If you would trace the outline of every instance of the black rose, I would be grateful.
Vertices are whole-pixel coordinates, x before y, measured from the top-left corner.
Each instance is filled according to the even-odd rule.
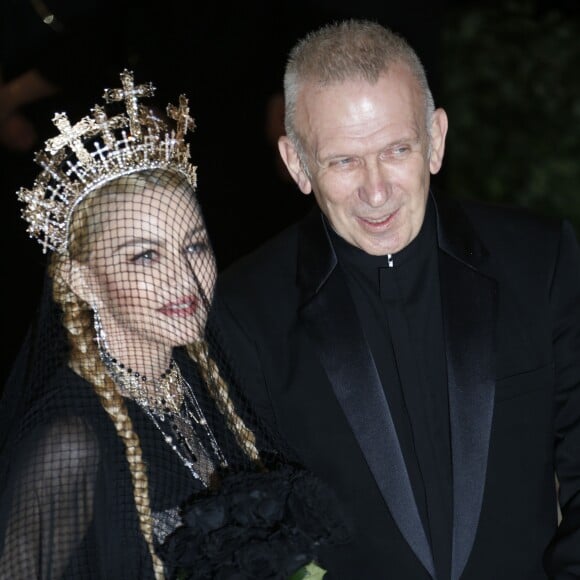
[[[182,514],[182,518],[185,524],[193,530],[197,530],[201,533],[208,533],[223,526],[226,520],[226,501],[224,497],[217,495],[213,496],[203,496],[198,498],[185,507]]]
[[[183,525],[168,537],[160,552],[170,571],[177,569],[178,574],[170,576],[176,580],[271,580],[286,579],[303,566],[316,559],[317,548],[322,544],[346,540],[347,535],[338,503],[332,492],[310,473],[294,466],[284,465],[273,471],[222,473],[219,486],[196,495],[182,509]]]
[[[270,543],[265,541],[248,543],[236,553],[236,562],[239,569],[247,578],[251,578],[257,580],[271,580],[281,578],[280,573],[280,555],[270,548]]]
[[[285,580],[298,569],[312,561],[313,553],[309,540],[301,534],[291,530],[279,530],[261,541],[249,541],[236,554],[236,562],[239,569],[245,576],[254,580]]]
[[[203,543],[202,548],[207,557],[217,562],[226,562],[232,560],[237,550],[247,542],[251,540],[262,540],[268,536],[268,530],[250,529],[235,525],[231,525],[212,532],[207,535]]]
[[[313,560],[315,555],[315,549],[311,540],[303,533],[299,530],[295,529],[282,528],[269,539],[269,548],[273,553],[277,554],[278,564],[278,569],[283,578],[287,578],[300,568]]]
[[[159,548],[160,556],[169,566],[182,567],[186,567],[198,565],[199,561],[204,558],[203,554],[195,547],[201,543],[201,537],[186,526],[181,526],[166,538],[164,544]]]
[[[277,488],[265,490],[266,489],[255,488],[257,489],[249,489],[235,493],[231,499],[230,512],[232,519],[239,524],[245,526],[269,527],[274,525],[283,518],[286,502],[286,494],[283,492],[278,492]]]

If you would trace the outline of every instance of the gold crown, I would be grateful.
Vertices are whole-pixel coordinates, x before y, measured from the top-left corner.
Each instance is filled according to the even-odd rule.
[[[96,105],[91,110],[92,116],[86,116],[73,126],[65,113],[57,113],[52,120],[61,133],[57,136],[47,140],[43,151],[36,153],[35,160],[42,168],[31,189],[21,188],[17,193],[19,200],[26,205],[21,214],[28,223],[27,233],[42,245],[44,254],[48,249],[63,253],[67,250],[69,224],[74,209],[91,191],[116,178],[147,169],[170,168],[184,175],[195,190],[196,184],[196,167],[189,163],[190,153],[184,138],[187,131],[195,128],[194,120],[189,116],[188,100],[183,94],[179,98],[179,106],[167,105],[167,116],[175,122],[171,128],[150,109],[139,103],[139,98],[153,96],[155,89],[151,83],[135,86],[132,71],[124,70],[120,75],[122,88],[105,90],[103,98],[107,104],[124,101],[126,113],[109,117],[104,107]]]

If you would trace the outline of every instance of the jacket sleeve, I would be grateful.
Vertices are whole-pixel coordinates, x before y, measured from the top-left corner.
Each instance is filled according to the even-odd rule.
[[[271,402],[267,383],[259,356],[258,338],[264,335],[263,331],[256,322],[256,312],[240,299],[239,293],[225,287],[218,279],[211,315],[214,323],[219,327],[223,346],[232,367],[232,371],[236,381],[236,386],[256,414],[265,424],[271,432],[277,432],[275,416]]]
[[[554,426],[556,474],[559,484],[559,502],[562,518],[556,534],[545,553],[544,564],[551,580],[566,580],[580,577],[580,249],[571,225],[565,222],[562,231],[558,255],[550,289],[550,299],[553,334],[552,334],[556,381]]]

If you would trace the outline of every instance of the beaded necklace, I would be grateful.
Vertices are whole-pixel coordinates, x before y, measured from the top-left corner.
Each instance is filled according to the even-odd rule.
[[[183,394],[183,405],[178,413],[168,412],[164,413],[146,407],[142,407],[152,422],[162,435],[166,443],[171,447],[194,477],[208,485],[211,476],[215,470],[214,462],[219,463],[221,467],[227,467],[227,462],[208,424],[191,386],[186,380],[182,378]],[[205,447],[201,435],[209,446],[213,456],[213,461]]]
[[[156,380],[150,380],[117,361],[102,345],[99,349],[101,359],[122,395],[133,400],[141,407],[168,445],[176,454],[195,479],[199,480],[208,485],[210,477],[215,470],[214,461],[223,467],[227,467],[227,462],[209,426],[190,384],[184,379],[176,362],[172,360],[167,370]],[[210,446],[210,452],[205,448],[203,439]]]
[[[178,366],[173,359],[169,366],[159,379],[150,379],[126,366],[115,358],[107,351],[101,348],[100,353],[102,360],[122,395],[135,401],[144,408],[159,410],[178,413],[183,403],[182,377]]]

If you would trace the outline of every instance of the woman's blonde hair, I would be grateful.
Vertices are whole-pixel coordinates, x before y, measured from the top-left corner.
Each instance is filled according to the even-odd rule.
[[[106,227],[106,214],[93,210],[104,195],[141,191],[146,187],[158,186],[193,192],[191,187],[183,176],[168,170],[147,170],[117,179],[92,192],[76,209],[70,225],[69,255],[54,253],[48,269],[53,281],[53,296],[63,311],[63,324],[67,332],[70,349],[69,364],[74,371],[92,385],[124,445],[132,479],[133,490],[140,528],[149,550],[156,579],[164,578],[164,568],[154,549],[152,517],[147,469],[143,456],[139,437],[135,430],[124,399],[109,375],[101,359],[95,337],[93,307],[71,289],[70,274],[72,261],[83,263],[89,259],[93,236]],[[244,453],[256,463],[260,465],[260,456],[255,444],[255,436],[238,415],[229,395],[228,386],[221,376],[218,367],[208,354],[207,344],[202,340],[187,347],[188,353],[197,363],[210,394],[215,400]]]

